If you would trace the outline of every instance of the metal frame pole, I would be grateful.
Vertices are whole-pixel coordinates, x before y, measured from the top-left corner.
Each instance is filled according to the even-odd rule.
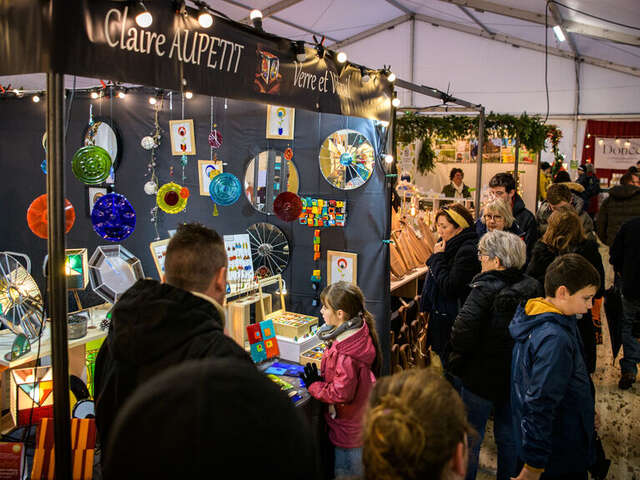
[[[49,274],[47,278],[49,311],[51,322],[51,344],[53,371],[53,376],[55,463],[55,475],[58,480],[71,479],[71,455],[68,356],[67,323],[67,298],[66,277],[64,273],[65,250],[64,159],[64,75],[51,70],[47,74],[47,121],[48,143],[47,168],[48,232]]]
[[[484,139],[485,110],[484,107],[480,107],[479,121],[478,138],[477,170],[476,175],[476,184],[475,207],[475,211],[476,219],[479,218],[482,183],[482,158]]]

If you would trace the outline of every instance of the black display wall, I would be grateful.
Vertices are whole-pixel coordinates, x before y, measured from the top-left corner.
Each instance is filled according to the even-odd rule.
[[[364,134],[378,152],[380,147],[379,133],[372,121],[295,109],[295,140],[269,140],[265,138],[267,105],[227,100],[216,98],[214,104],[216,122],[224,137],[223,146],[216,152],[219,159],[227,163],[224,169],[242,180],[245,168],[251,157],[268,147],[282,150],[291,145],[300,178],[300,195],[347,201],[347,223],[345,228],[324,228],[321,235],[323,287],[326,283],[326,251],[330,249],[358,253],[358,282],[365,294],[369,310],[374,314],[383,345],[387,345],[389,298],[388,294],[387,247],[383,242],[388,220],[384,173],[379,165],[365,186],[351,191],[339,191],[323,178],[318,165],[319,148],[327,135],[342,128],[355,129]],[[93,103],[93,114],[113,119],[119,129],[123,146],[121,163],[116,175],[115,191],[127,196],[137,213],[136,230],[122,244],[141,259],[146,276],[158,278],[148,245],[156,238],[149,211],[155,206],[155,196],[148,196],[143,191],[150,154],[140,146],[140,139],[153,131],[154,107],[148,103],[148,94],[130,93],[123,99],[98,99],[76,98],[72,103],[66,139],[66,196],[76,208],[76,223],[67,235],[67,248],[87,247],[91,256],[97,245],[110,244],[94,233],[88,213],[88,188],[73,176],[70,166],[73,153],[81,146],[82,136],[89,119],[89,105]],[[41,286],[45,284],[41,266],[47,249],[46,241],[37,237],[29,230],[26,220],[26,209],[35,198],[46,191],[45,178],[40,165],[45,156],[41,141],[45,128],[45,102],[35,103],[27,98],[0,100],[0,170],[3,182],[0,191],[0,251],[13,251],[29,254],[33,264],[33,275]],[[197,160],[211,158],[207,138],[212,126],[210,97],[197,96],[184,102],[184,118],[194,118],[197,155],[189,157],[184,185],[192,191],[186,211],[173,215],[160,212],[159,232],[161,238],[168,238],[168,230],[186,221],[198,221],[224,234],[243,233],[248,226],[257,222],[271,222],[284,231],[291,246],[290,262],[283,275],[287,282],[289,310],[319,315],[319,307],[311,306],[314,293],[310,279],[313,268],[313,229],[294,222],[288,223],[255,211],[243,195],[237,203],[228,207],[218,207],[219,217],[212,216],[213,204],[210,198],[199,195]],[[171,104],[165,97],[159,116],[163,137],[158,156],[157,169],[160,185],[170,181],[181,183],[180,157],[170,155],[169,120],[182,118],[182,102],[175,94]],[[170,166],[174,167],[174,176],[170,178]]]

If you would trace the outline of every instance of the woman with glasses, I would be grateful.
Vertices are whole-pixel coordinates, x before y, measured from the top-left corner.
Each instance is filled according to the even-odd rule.
[[[494,415],[494,433],[498,449],[498,480],[507,480],[518,473],[516,447],[513,431],[510,403],[510,385],[511,355],[513,344],[508,328],[518,305],[531,298],[542,295],[542,288],[538,281],[522,273],[526,258],[526,245],[519,237],[511,233],[495,229],[485,234],[479,241],[477,255],[481,265],[481,272],[472,279],[470,293],[455,320],[451,333],[451,351],[447,364],[447,371],[454,379],[467,409],[469,422],[477,431],[480,438],[471,445],[466,479],[474,479],[477,471],[479,453],[487,421],[492,411]]]
[[[511,209],[502,199],[496,198],[484,205],[481,220],[486,227],[486,231],[500,230],[510,232],[522,237],[522,232],[518,226]],[[481,236],[486,232],[482,231],[477,233]]]
[[[473,225],[473,218],[467,209],[460,204],[453,204],[438,211],[436,218],[437,229],[441,240],[435,244],[433,253],[427,261],[428,270],[421,297],[421,311],[429,313],[429,321],[427,340],[433,351],[438,354],[444,365],[448,354],[448,346],[451,327],[460,307],[464,302],[470,290],[469,284],[474,275],[480,271],[480,265],[476,255],[478,238]]]

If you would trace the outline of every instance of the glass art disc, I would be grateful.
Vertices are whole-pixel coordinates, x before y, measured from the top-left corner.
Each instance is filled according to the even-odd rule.
[[[136,213],[131,204],[124,196],[116,193],[110,193],[101,197],[94,205],[91,217],[93,227],[97,234],[108,241],[117,242],[123,240],[132,234],[135,228],[136,220]]]
[[[27,220],[30,230],[37,236],[44,239],[48,238],[48,223],[47,200],[47,194],[43,194],[35,199],[28,208],[27,213]],[[75,221],[75,209],[68,199],[65,199],[65,233],[68,233],[72,227]]]
[[[273,205],[274,214],[283,221],[290,222],[299,218],[302,211],[302,203],[297,194],[290,192],[282,192],[275,198]]]
[[[217,204],[223,206],[227,206],[231,205],[237,201],[241,195],[242,189],[240,182],[236,176],[230,173],[221,173],[212,179],[209,186],[209,190],[212,200]]]
[[[158,205],[165,213],[174,214],[178,213],[186,208],[187,204],[188,196],[184,197],[180,195],[183,190],[183,187],[171,181],[170,183],[164,184],[158,191],[156,199]]]
[[[110,155],[106,150],[98,146],[90,145],[81,148],[74,154],[72,164],[72,170],[74,175],[81,181],[86,184],[91,185],[99,184],[105,181],[109,176],[112,164]]]
[[[277,227],[271,224],[262,222],[251,225],[247,230],[249,235],[253,261],[254,271],[260,278],[266,277],[280,273],[287,267],[290,253],[290,249],[288,241],[284,233]]]
[[[363,186],[371,176],[375,165],[375,151],[364,135],[354,130],[343,129],[333,133],[326,138],[321,147],[319,158],[320,169],[325,179],[336,188],[343,190],[350,190]]]

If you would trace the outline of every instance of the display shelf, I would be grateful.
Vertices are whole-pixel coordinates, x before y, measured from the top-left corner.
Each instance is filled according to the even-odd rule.
[[[428,270],[428,266],[423,266],[414,270],[398,280],[390,282],[390,291],[393,296],[396,296],[412,298],[418,294],[418,281]]]

